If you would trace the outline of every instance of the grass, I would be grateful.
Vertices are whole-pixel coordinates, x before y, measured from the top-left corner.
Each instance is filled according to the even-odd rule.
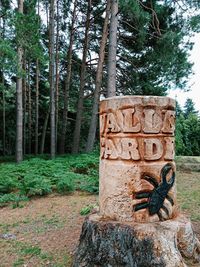
[[[76,225],[76,216],[87,215],[94,208],[95,210],[95,204],[91,201],[84,203],[83,199],[90,197],[95,197],[82,192],[77,192],[72,195],[66,196],[67,191],[61,189],[60,194],[64,194],[63,196],[53,195],[42,199],[38,199],[29,202],[27,206],[21,209],[13,209],[9,207],[1,210],[4,212],[9,211],[7,218],[13,215],[13,219],[6,222],[3,219],[0,225],[2,233],[12,233],[16,235],[16,239],[10,240],[0,239],[0,254],[7,255],[4,259],[2,266],[9,266],[13,267],[24,266],[47,266],[62,267],[71,266],[72,258],[71,252],[64,247],[60,248],[60,237],[67,235],[67,239],[71,231],[74,239],[74,225]],[[27,191],[27,195],[23,195],[23,179],[19,178],[19,174],[24,177],[33,177],[36,179],[47,179],[50,185],[51,192],[58,191],[57,185],[63,178],[70,181],[73,186],[73,190],[84,190],[88,188],[87,191],[92,192],[94,186],[98,186],[98,155],[83,155],[58,157],[54,160],[43,159],[39,158],[29,158],[19,165],[12,163],[4,163],[0,165],[0,180],[2,173],[7,173],[18,185],[2,196],[10,197],[13,205],[16,201],[15,196],[22,199],[20,203],[38,194],[29,195],[31,191]],[[188,213],[193,221],[200,222],[200,172],[178,172],[176,176],[177,180],[177,192],[178,202],[184,212]],[[48,250],[48,246],[44,246],[49,237],[53,232],[55,240],[59,240],[55,248]],[[41,203],[43,200],[45,204],[41,207],[46,210],[40,210],[41,205],[36,206],[40,208],[30,209],[37,203]],[[59,214],[57,211],[60,207],[63,202],[62,210]],[[38,188],[33,186],[32,192]],[[17,221],[16,213],[20,214]],[[80,194],[79,199],[77,198],[76,194]],[[66,227],[70,228],[66,233]],[[62,232],[61,236],[56,234]],[[37,178],[38,175],[43,178]]]
[[[77,242],[80,234],[82,221],[85,219],[79,213],[82,208],[87,206],[94,207],[96,206],[97,196],[78,191],[73,194],[64,196],[56,194],[41,198],[33,198],[24,208],[13,210],[10,206],[0,210],[0,231],[3,235],[3,238],[0,237],[0,254],[1,256],[0,267],[27,266],[36,266],[40,267],[45,266],[64,267],[71,266],[72,257],[75,246],[75,242]],[[7,237],[6,235],[13,235]]]
[[[12,202],[13,204],[13,208],[20,207],[19,203],[25,201],[29,198],[35,196],[42,196],[47,195],[53,192],[57,192],[61,194],[67,194],[76,190],[83,190],[92,193],[98,193],[98,163],[99,159],[97,154],[92,153],[92,154],[67,155],[51,160],[42,157],[34,158],[29,157],[20,164],[16,165],[15,163],[0,163],[0,207]]]
[[[180,172],[177,178],[177,192],[178,190],[177,196],[178,202],[182,210],[183,211],[189,213],[192,220],[195,221],[200,221],[200,174],[195,172],[188,172],[186,173]]]
[[[46,155],[35,158],[28,156],[21,164],[17,165],[11,162],[5,163],[0,157],[0,208],[12,202],[12,208],[23,207],[23,203],[34,196],[42,196],[47,195],[53,192],[57,192],[61,194],[68,194],[76,190],[87,191],[91,193],[98,193],[98,172],[99,156],[96,152],[91,154],[67,155],[58,157],[53,160],[48,159]],[[191,210],[193,220],[200,220],[199,210],[200,196],[199,192],[200,188],[199,178],[194,174],[189,173],[176,180],[178,183],[178,200],[183,211],[186,210]],[[195,164],[199,166],[200,161],[200,157],[177,157],[176,160],[177,164]],[[91,208],[87,207],[80,212],[84,214]]]
[[[58,264],[56,258],[52,253],[48,253],[44,251],[37,245],[31,245],[33,244],[17,241],[3,241],[5,246],[6,247],[7,247],[9,253],[11,253],[15,255],[15,259],[13,263],[9,266],[16,267],[28,266],[27,263],[32,261],[38,265],[36,266],[49,266],[60,267],[69,266],[71,260],[69,256],[67,255],[62,255],[60,260]]]

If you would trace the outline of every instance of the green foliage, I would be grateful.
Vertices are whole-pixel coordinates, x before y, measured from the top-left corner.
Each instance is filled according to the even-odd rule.
[[[12,44],[10,40],[5,40],[1,38],[0,39],[0,68],[5,70],[8,74],[11,71],[16,71],[17,67],[17,57],[16,52],[12,46]]]
[[[119,44],[122,48],[119,53],[121,56],[118,66],[120,83],[119,88],[123,88],[122,94],[155,95],[166,95],[166,90],[173,87],[186,88],[187,80],[191,72],[192,65],[188,60],[189,52],[193,44],[188,41],[189,30],[186,26],[187,24],[182,17],[178,15],[176,9],[166,2],[158,1],[153,1],[152,3],[139,1],[120,1],[121,13],[120,21],[122,29],[120,33]]]
[[[200,30],[200,15],[199,14],[194,16],[191,18],[190,24],[194,32],[198,32],[199,34]]]
[[[41,39],[40,32],[40,18],[36,13],[35,7],[36,3],[36,1],[29,1],[29,3],[25,5],[24,10],[24,14],[18,13],[17,12],[13,18],[13,23],[15,26],[16,41],[17,45],[23,47],[23,48],[26,52],[28,57],[30,58],[30,57],[34,59],[38,58],[43,59],[42,51],[43,53],[42,48],[40,44],[40,37]]]
[[[98,154],[91,154],[69,155],[58,157],[54,160],[50,160],[42,158],[31,158],[30,156],[20,164],[17,165],[13,163],[1,163],[0,174],[0,194],[1,198],[0,202],[4,203],[13,202],[17,202],[17,198],[19,198],[18,202],[33,196],[40,196],[50,194],[53,190],[62,194],[66,194],[75,190],[80,190],[87,191],[91,193],[98,193]]]
[[[192,114],[196,114],[199,113],[195,110],[194,103],[192,100],[193,99],[187,98],[184,106],[184,113],[183,113],[185,118],[186,118],[190,115]]]
[[[18,180],[16,176],[15,170],[15,166],[11,164],[7,164],[5,165],[1,165],[0,176],[0,194],[10,193],[18,187]]]
[[[70,166],[71,170],[76,173],[80,174],[83,176],[84,174],[85,180],[84,178],[80,184],[80,180],[78,181],[80,190],[89,191],[87,192],[94,193],[98,193],[99,187],[98,173],[99,161],[98,157],[94,157],[93,155],[87,157],[83,160],[78,162],[73,162]]]
[[[21,252],[23,255],[27,255],[36,256],[41,254],[41,248],[37,246],[31,246],[27,247],[23,247],[21,248]]]
[[[187,89],[187,81],[190,74],[192,65],[188,59],[192,45],[188,39],[191,34],[191,29],[198,30],[199,26],[199,16],[196,11],[190,23],[187,17],[175,2],[172,6],[171,1],[143,1],[119,0],[119,27],[117,71],[117,94],[124,95],[136,94],[141,95],[166,95],[167,89],[176,87]],[[40,144],[45,117],[48,112],[50,102],[49,91],[49,24],[49,1],[24,0],[23,15],[17,11],[17,4],[11,4],[12,1],[4,0],[2,3],[0,33],[1,31],[0,46],[0,113],[3,114],[3,103],[5,104],[6,124],[5,152],[3,148],[2,133],[0,140],[0,154],[14,155],[15,151],[16,134],[15,129],[16,122],[15,105],[16,77],[23,77],[23,87],[27,83],[27,94],[23,94],[24,126],[24,151],[26,155],[29,141],[33,150],[35,143],[35,134],[33,126],[30,134],[28,127],[30,113],[32,125],[36,125],[36,63],[38,61],[39,71],[39,137],[39,146]],[[92,3],[90,37],[86,71],[84,93],[84,108],[82,116],[80,151],[84,150],[90,121],[93,100],[92,95],[95,86],[96,64],[93,60],[98,57],[103,26],[106,1],[97,0]],[[56,1],[55,8],[58,4],[58,15],[55,11],[55,51],[58,47],[58,53],[55,58],[59,61],[58,67],[59,93],[57,134],[59,143],[62,125],[62,113],[64,105],[64,89],[66,82],[66,69],[68,65],[68,54],[70,35],[73,30],[71,26],[74,2],[70,0]],[[84,42],[85,18],[87,7],[87,1],[78,1],[77,6],[78,17],[76,15],[72,60],[72,72],[68,103],[69,108],[66,137],[67,141],[65,151],[69,152],[71,149],[78,94],[80,85],[81,57]],[[92,178],[88,180],[86,176],[93,177],[91,170],[95,173],[96,168],[88,166],[85,170],[78,167],[73,172],[81,174],[86,186],[81,181],[81,187],[89,186],[91,191],[95,191],[99,183]],[[23,51],[23,69],[18,69],[17,49],[20,45]],[[45,153],[50,153],[50,127],[48,122],[46,134]],[[104,68],[102,87],[102,92],[106,94],[106,68]],[[196,1],[190,0],[185,6],[191,5],[192,9],[197,8]],[[50,180],[51,186],[56,186],[56,173]],[[3,120],[0,120],[0,129],[3,129]],[[31,194],[39,193],[36,188]],[[37,183],[41,180],[38,173]],[[46,167],[51,174],[51,167]],[[25,176],[26,184],[29,178]],[[109,50],[106,46],[106,55]],[[92,55],[91,62],[89,55]],[[29,140],[30,136],[34,137]]]
[[[66,173],[66,176],[65,177],[61,177],[57,183],[57,189],[59,193],[67,194],[67,193],[75,191],[74,190],[74,185],[71,179],[70,178],[70,173]]]
[[[43,176],[38,176],[33,173],[29,173],[31,174],[26,174],[22,179],[19,188],[21,193],[28,196],[33,196],[38,195],[43,196],[41,195],[46,195],[52,192],[50,179],[46,178],[41,177]]]
[[[97,206],[93,205],[87,205],[87,206],[82,208],[80,211],[80,215],[84,216],[89,214],[94,208],[97,208]]]
[[[191,99],[187,99],[187,100],[184,107],[184,111],[182,111],[179,106],[178,109],[176,123],[176,155],[195,156],[199,156],[200,154],[200,134],[199,136],[200,128],[200,119],[198,113],[194,108],[194,104]]]
[[[14,207],[18,207],[20,206],[20,202],[22,201],[26,201],[29,199],[25,196],[13,193],[9,193],[11,194],[4,194],[0,195],[0,207],[2,207],[9,203],[13,203],[13,207],[16,208]]]
[[[87,207],[83,207],[80,212],[80,215],[84,216],[89,214],[90,213],[92,208],[94,207],[91,206],[85,206]]]

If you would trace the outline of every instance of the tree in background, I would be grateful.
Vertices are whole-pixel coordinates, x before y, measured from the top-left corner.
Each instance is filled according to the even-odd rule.
[[[51,139],[50,152],[52,160],[55,156],[56,152],[56,127],[55,122],[56,124],[55,117],[55,53],[54,48],[55,42],[55,38],[54,27],[55,29],[54,22],[55,5],[55,1],[51,0],[50,3],[49,23],[49,54],[50,58],[49,65],[49,69],[50,97],[50,118],[51,124],[50,122],[51,128]]]
[[[20,43],[21,39],[20,37],[19,39],[19,34],[17,34],[17,46],[18,66],[18,70],[16,88],[16,117],[17,115],[16,122],[16,162],[19,163],[23,160],[23,102],[22,83],[22,72],[23,64],[22,59],[23,61],[23,49]],[[17,19],[20,21],[22,19],[23,11],[23,0],[18,0],[18,15]],[[17,30],[20,31],[19,27]]]
[[[150,95],[166,95],[166,91],[177,87],[184,89],[187,87],[187,81],[189,76],[192,72],[191,70],[192,64],[186,60],[192,47],[189,37],[191,32],[187,22],[184,21],[183,17],[178,15],[176,9],[167,1],[163,2],[157,1],[153,1],[146,3],[139,1],[121,1],[121,16],[119,20],[121,27],[120,31],[118,55],[120,59],[118,62],[118,88],[122,88],[127,94]]]
[[[74,4],[74,6],[72,16],[71,28],[70,35],[69,48],[67,54],[67,72],[64,84],[64,105],[63,112],[61,133],[60,142],[60,147],[59,152],[62,154],[66,153],[65,152],[66,135],[67,119],[68,110],[69,100],[69,92],[71,79],[72,63],[72,59],[73,47],[75,31],[75,21],[77,14],[76,15],[77,5],[77,0],[75,0],[73,4]]]
[[[86,79],[86,63],[88,50],[89,40],[89,34],[91,18],[92,5],[92,1],[90,0],[88,0],[87,14],[85,24],[85,33],[83,51],[82,56],[82,60],[80,78],[80,84],[78,100],[76,115],[76,120],[73,138],[72,154],[73,153],[75,154],[79,152],[80,137],[83,109],[84,95]]]
[[[99,102],[101,86],[102,82],[103,72],[103,68],[105,55],[105,51],[108,33],[108,29],[109,17],[110,13],[111,1],[109,0],[107,2],[106,11],[106,15],[105,17],[103,29],[101,41],[99,52],[98,64],[97,67],[95,85],[94,97],[93,101],[92,112],[89,130],[88,137],[87,136],[86,152],[91,152],[94,146],[96,132],[97,126],[97,119]]]
[[[116,59],[117,53],[117,38],[118,18],[118,0],[111,0],[111,15],[109,31],[109,41],[108,60],[108,64],[107,91],[107,97],[111,97],[116,95],[116,63],[117,57]]]
[[[178,109],[176,123],[176,151],[177,155],[196,156],[200,155],[200,138],[198,132],[199,134],[200,128],[200,118],[198,113],[195,109],[194,104],[192,100],[188,98],[185,103],[183,110],[181,109],[179,105],[178,104]]]
[[[11,59],[14,60],[14,52],[11,47],[9,43],[6,39],[6,29],[7,15],[6,17],[7,12],[10,8],[10,4],[9,1],[5,1],[2,3],[0,2],[1,11],[0,22],[0,49],[1,53],[0,68],[0,91],[2,94],[2,145],[2,151],[4,156],[6,153],[6,103],[6,88],[4,68],[5,70],[10,66],[6,64],[6,60],[8,64],[10,58]]]
[[[184,107],[184,117],[187,118],[188,118],[189,115],[194,114],[192,115],[197,115],[198,113],[199,112],[195,110],[194,103],[192,99],[188,98],[187,97]]]
[[[58,146],[61,153],[82,151],[86,146],[86,151],[91,151],[95,143],[99,99],[108,95],[107,90],[107,82],[115,81],[116,85],[110,87],[112,94],[121,95],[166,95],[166,91],[170,88],[179,88],[188,89],[187,82],[192,65],[187,58],[192,47],[189,38],[192,32],[191,21],[188,17],[182,16],[182,12],[173,1],[120,1],[112,1],[112,7],[119,5],[118,13],[114,7],[115,15],[111,18],[109,5],[110,1],[95,0],[91,1],[65,0],[54,1],[55,16],[52,16],[52,5],[50,0],[24,0],[24,15],[16,16],[17,11],[13,3],[9,1],[1,1],[3,8],[1,12],[0,23],[1,32],[0,47],[0,113],[2,118],[0,122],[0,154],[15,154],[14,144],[16,137],[16,131],[14,126],[16,122],[15,113],[15,89],[17,78],[22,77],[23,107],[23,135],[24,153],[37,152],[40,145],[40,153],[48,153],[55,151],[52,156],[56,154]],[[117,54],[109,60],[109,41],[107,28],[111,28],[113,18],[117,22],[114,29],[117,34],[117,45],[113,45],[116,41],[110,43]],[[23,48],[23,67],[21,72],[17,71],[17,48],[18,44]],[[182,129],[184,124],[180,125],[180,140],[191,127]],[[113,70],[116,75],[116,79],[108,79],[109,70]],[[49,64],[55,72],[49,78]],[[50,46],[50,32],[55,45]],[[116,68],[110,68],[110,62],[116,63]],[[180,152],[182,148],[182,140],[179,144]],[[56,26],[52,31],[52,22]],[[190,118],[190,123],[196,120]],[[51,125],[55,125],[52,130]]]

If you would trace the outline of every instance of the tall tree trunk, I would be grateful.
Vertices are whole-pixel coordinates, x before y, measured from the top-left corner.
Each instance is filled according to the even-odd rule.
[[[42,130],[43,128],[42,132],[41,143],[40,150],[40,154],[43,154],[44,153],[44,149],[46,134],[48,122],[50,113],[50,108],[49,108],[46,115],[43,127]]]
[[[38,144],[39,144],[38,140],[39,124],[39,74],[39,60],[37,57],[36,62],[36,88],[35,105],[35,155],[39,154],[38,153]],[[40,11],[40,0],[38,0],[37,3],[38,20],[39,23]],[[40,31],[41,30],[38,30],[38,35]]]
[[[5,91],[5,83],[4,72],[4,68],[2,68],[2,98],[3,104],[2,102],[3,106],[2,116],[3,124],[3,130],[2,128],[3,132],[3,154],[5,157],[6,151],[6,109],[5,111],[6,106]],[[4,40],[5,36],[5,20],[3,16],[2,18],[2,37]],[[1,20],[0,22],[1,24]]]
[[[26,74],[24,79],[23,77],[22,85],[23,87],[22,91],[23,89],[23,153],[25,156],[26,152],[26,130],[27,120],[26,116],[27,106],[27,87]],[[26,73],[26,69],[25,50],[24,53],[23,67]]]
[[[59,0],[57,0],[57,9],[56,30],[56,78],[55,85],[56,89],[55,102],[55,107],[56,119],[55,117],[56,123],[55,129],[56,135],[56,146],[57,148],[58,133],[58,129],[59,111],[59,30],[60,26],[59,15]]]
[[[108,0],[107,3],[106,12],[106,16],[104,22],[102,37],[100,47],[98,64],[97,68],[96,77],[95,87],[93,105],[92,110],[92,114],[87,142],[86,147],[86,152],[91,152],[94,146],[96,132],[97,124],[97,120],[98,108],[100,93],[101,86],[103,73],[103,66],[105,54],[105,50],[108,34],[108,25],[109,21],[110,9],[111,5],[110,0]]]
[[[46,17],[47,27],[48,29],[49,21],[49,10],[48,12],[49,8],[49,2],[48,0],[45,4],[45,9]]]
[[[5,109],[6,105],[5,94],[5,88],[4,73],[2,73],[2,94],[3,100],[2,98],[3,102],[3,115],[2,113],[3,119],[3,154],[5,157],[6,151],[6,116]]]
[[[50,40],[50,66],[49,70],[50,74],[50,108],[51,106],[50,113],[50,118],[51,124],[50,122],[51,132],[51,139],[50,152],[52,160],[55,156],[56,148],[56,143],[55,124],[55,76],[55,70],[54,72],[55,65],[55,61],[54,42],[55,44],[54,37],[54,18],[55,8],[55,4],[54,0],[51,0],[50,3],[50,18],[49,22]]]
[[[88,50],[89,38],[90,18],[91,12],[91,0],[88,0],[88,5],[86,23],[85,34],[85,38],[84,43],[82,60],[81,69],[80,86],[79,93],[79,97],[78,101],[77,110],[76,120],[74,134],[73,138],[73,142],[72,153],[74,154],[78,153],[79,149],[80,137],[81,125],[83,110],[84,91],[85,83],[86,63],[87,54]]]
[[[19,163],[23,160],[23,107],[22,103],[23,98],[22,93],[22,78],[20,74],[17,75],[16,92],[16,111],[17,115],[16,120],[16,162]],[[21,46],[19,44],[17,49],[18,59],[18,67],[20,71],[22,68],[22,63],[23,51]],[[18,12],[23,14],[23,0],[18,0]]]
[[[31,152],[32,140],[32,105],[31,92],[30,75],[30,61],[28,61],[28,153],[31,154],[32,150]]]
[[[74,7],[72,17],[71,29],[70,36],[70,40],[68,53],[67,58],[67,76],[65,80],[64,97],[64,107],[63,112],[62,127],[61,136],[60,140],[59,151],[61,154],[65,153],[65,148],[66,132],[67,122],[68,104],[69,94],[69,90],[71,79],[72,60],[72,55],[74,38],[74,34],[75,32],[74,27],[76,15],[77,1],[78,0],[75,0],[74,3]]]
[[[35,105],[35,153],[37,156],[38,152],[38,131],[39,115],[39,61],[37,58],[36,63],[36,95],[35,102],[36,100]]]
[[[107,93],[107,97],[111,97],[116,95],[116,64],[117,44],[117,34],[118,20],[117,16],[118,12],[118,0],[111,0],[111,16],[109,34],[109,45],[108,64],[108,74]]]

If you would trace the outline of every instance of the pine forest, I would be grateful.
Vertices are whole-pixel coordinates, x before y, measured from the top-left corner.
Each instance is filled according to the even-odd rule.
[[[113,0],[22,0],[15,1],[1,0],[0,23],[0,149],[0,155],[5,156],[15,155],[16,162],[21,162],[25,155],[49,154],[52,159],[58,154],[89,152],[99,148],[98,104],[100,99],[111,96],[120,95],[149,95],[164,96],[171,90],[178,88],[187,91],[189,87],[188,82],[192,74],[192,63],[189,58],[193,45],[191,38],[199,29],[199,1],[177,1],[171,0],[161,1],[153,0],[149,1]],[[200,155],[200,139],[199,135],[200,123],[199,116],[191,99],[187,99],[184,107],[177,106],[176,154],[181,155]]]

